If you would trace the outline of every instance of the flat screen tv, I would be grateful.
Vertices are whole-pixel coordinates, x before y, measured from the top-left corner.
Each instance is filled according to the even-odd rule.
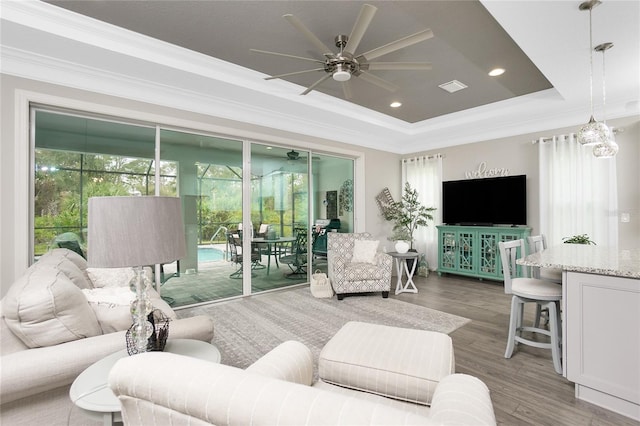
[[[523,225],[527,224],[526,209],[526,175],[451,181],[443,182],[442,190],[443,208],[443,223],[451,225]]]

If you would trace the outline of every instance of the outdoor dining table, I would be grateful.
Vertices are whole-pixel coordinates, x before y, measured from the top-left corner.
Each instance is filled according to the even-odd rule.
[[[297,239],[294,237],[280,237],[273,239],[258,237],[257,238],[253,238],[252,243],[259,244],[267,245],[268,252],[267,255],[267,275],[269,275],[270,270],[270,266],[271,256],[274,256],[276,262],[276,266],[280,267],[279,266],[278,261],[278,256],[280,252],[278,250],[278,245],[293,243]]]

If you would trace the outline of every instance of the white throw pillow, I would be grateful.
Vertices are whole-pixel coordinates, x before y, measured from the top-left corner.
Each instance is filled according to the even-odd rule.
[[[79,255],[67,249],[55,249],[44,254],[36,263],[41,267],[47,265],[62,272],[80,289],[91,288],[92,285],[86,273],[86,261]]]
[[[374,240],[355,240],[354,244],[354,248],[352,257],[351,262],[356,263],[372,263],[373,265],[379,242],[380,241]]]
[[[94,313],[87,303],[82,291],[61,271],[49,265],[37,262],[28,269],[25,274],[13,284],[4,298],[2,308],[6,323],[13,333],[30,348],[52,346],[58,344],[101,334],[101,328]]]
[[[131,280],[135,275],[135,270],[129,266],[124,268],[87,268],[87,273],[95,288],[116,287],[125,287],[129,288],[129,284]],[[147,278],[152,282],[152,275],[151,268],[144,268]]]
[[[103,334],[126,330],[132,325],[132,316],[130,310],[130,304],[135,298],[135,294],[128,287],[108,287],[82,290],[101,327]],[[175,313],[171,307],[162,299],[156,291],[152,289],[148,289],[148,295],[153,305],[154,309],[159,309],[172,320],[177,318]]]

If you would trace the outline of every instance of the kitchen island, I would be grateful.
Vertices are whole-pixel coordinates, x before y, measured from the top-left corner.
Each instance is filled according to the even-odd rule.
[[[563,375],[575,384],[576,397],[640,421],[640,249],[626,250],[614,250],[592,245],[562,244],[530,255],[518,260],[519,265],[563,269]]]

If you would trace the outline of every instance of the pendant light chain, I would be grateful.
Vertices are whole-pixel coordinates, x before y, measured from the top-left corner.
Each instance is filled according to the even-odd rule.
[[[589,41],[590,57],[590,101],[591,117],[593,118],[594,114],[593,91],[593,56],[592,21],[592,13],[593,5],[589,7],[589,31],[590,37]]]
[[[603,97],[603,123],[607,124],[606,123],[606,116],[607,118],[606,109],[606,87],[605,66],[605,53],[607,49],[605,47],[602,51],[603,58],[602,67],[602,79],[603,85],[602,89]]]

